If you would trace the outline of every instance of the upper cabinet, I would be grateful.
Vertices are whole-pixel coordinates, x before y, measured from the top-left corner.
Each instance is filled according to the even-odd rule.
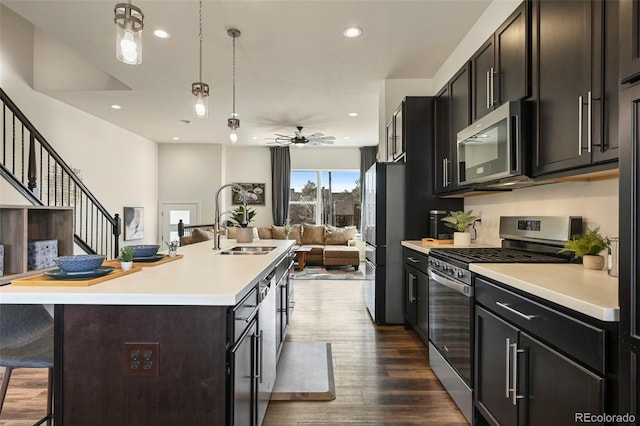
[[[452,150],[449,135],[449,87],[447,84],[434,98],[434,163],[433,167],[434,173],[434,192],[438,194],[446,192],[450,190],[451,182],[449,171],[452,164]]]
[[[474,121],[484,116],[498,106],[508,101],[523,99],[530,95],[530,23],[528,7],[529,2],[523,2],[479,50],[474,55],[471,59],[472,77],[472,117]]]
[[[535,176],[591,165],[595,163],[617,159],[617,135],[609,124],[609,118],[617,119],[617,85],[611,87],[613,79],[604,76],[617,75],[617,68],[611,52],[604,53],[608,46],[615,46],[617,32],[614,27],[605,29],[603,25],[616,25],[617,2],[587,1],[560,1],[534,0],[532,9],[533,27],[533,90],[536,103],[537,133],[533,155]],[[609,56],[611,58],[604,73],[603,63]],[[613,132],[615,140],[610,140]]]
[[[620,3],[620,16],[625,17],[620,24],[620,32],[621,36],[620,41],[620,75],[622,84],[631,83],[640,79],[640,2],[633,0],[627,0]]]
[[[387,146],[387,161],[394,162],[404,161],[405,152],[406,150],[406,143],[404,135],[403,111],[405,103],[404,101],[394,113],[386,126]]]

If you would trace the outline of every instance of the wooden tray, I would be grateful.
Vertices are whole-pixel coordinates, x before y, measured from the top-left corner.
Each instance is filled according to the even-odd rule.
[[[133,267],[148,267],[157,266],[163,264],[183,258],[184,255],[177,255],[172,258],[167,255],[165,257],[156,261],[152,262],[133,262]],[[120,261],[116,259],[114,259],[103,262],[103,266],[113,266],[120,267]]]
[[[62,280],[56,279],[44,274],[40,274],[13,280],[11,284],[15,286],[79,286],[89,286],[143,270],[139,267],[133,267],[129,270],[123,271],[118,267],[114,271],[109,274],[100,277],[74,280]]]
[[[440,240],[432,238],[422,238],[422,243],[425,244],[453,244],[453,241],[455,241],[451,239],[449,240]]]

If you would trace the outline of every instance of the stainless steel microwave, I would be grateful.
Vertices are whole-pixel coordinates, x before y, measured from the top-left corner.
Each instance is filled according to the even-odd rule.
[[[530,117],[528,113],[527,103],[523,101],[513,101],[504,104],[471,125],[457,134],[457,149],[458,185],[482,184],[486,187],[488,183],[499,183],[507,186],[511,183],[531,180],[527,175],[529,170],[528,163],[529,156],[527,154]]]

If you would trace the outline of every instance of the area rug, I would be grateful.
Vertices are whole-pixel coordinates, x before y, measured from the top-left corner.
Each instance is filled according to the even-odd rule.
[[[271,400],[282,400],[325,401],[336,399],[335,390],[331,344],[322,342],[285,342],[277,368],[278,373]]]
[[[294,279],[299,280],[365,280],[365,269],[366,265],[362,262],[358,270],[354,270],[353,266],[330,266],[330,267],[307,265],[302,271],[294,270],[293,273]]]

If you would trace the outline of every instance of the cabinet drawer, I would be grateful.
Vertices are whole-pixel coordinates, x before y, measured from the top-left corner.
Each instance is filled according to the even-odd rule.
[[[480,304],[531,334],[536,336],[589,367],[603,374],[605,373],[605,344],[606,334],[604,330],[576,319],[507,290],[497,286],[482,278],[476,276],[475,285],[476,303]]]
[[[404,263],[411,266],[416,269],[422,272],[427,273],[428,265],[428,256],[413,250],[405,248],[404,251]]]
[[[247,327],[252,323],[253,319],[257,317],[259,306],[258,289],[254,287],[233,309],[234,325],[233,338],[233,343],[237,342]]]

